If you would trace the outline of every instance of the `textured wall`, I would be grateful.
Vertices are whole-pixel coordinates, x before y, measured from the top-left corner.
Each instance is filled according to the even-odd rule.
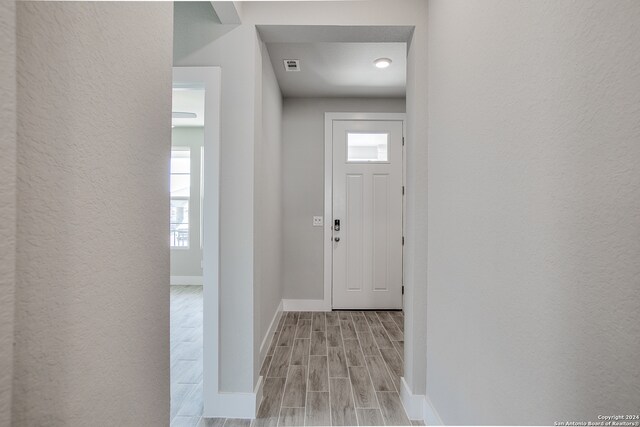
[[[324,291],[323,274],[323,227],[312,227],[312,217],[316,215],[324,216],[324,180],[325,112],[387,112],[396,113],[405,111],[405,99],[372,99],[288,98],[284,100],[283,119],[283,212],[284,284],[284,298],[293,299],[322,299]]]
[[[14,316],[15,266],[16,210],[16,71],[15,55],[16,43],[15,20],[15,1],[2,1],[0,5],[0,140],[2,144],[0,159],[0,216],[0,286],[0,350],[0,410],[0,426],[10,426],[10,407],[11,409]]]
[[[599,1],[432,0],[429,4],[429,235],[427,351],[427,392],[445,424],[550,424],[556,420],[595,421],[597,415],[637,413],[640,406],[640,77],[640,2],[633,0]]]
[[[169,251],[167,238],[172,58],[172,7],[170,3],[19,2],[18,6],[18,220],[14,405],[14,425],[82,426],[91,425],[167,425],[169,412]]]

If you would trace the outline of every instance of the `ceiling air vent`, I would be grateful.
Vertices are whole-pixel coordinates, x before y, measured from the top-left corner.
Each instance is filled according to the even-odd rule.
[[[300,71],[300,60],[294,59],[285,59],[284,62],[284,66],[286,71]]]

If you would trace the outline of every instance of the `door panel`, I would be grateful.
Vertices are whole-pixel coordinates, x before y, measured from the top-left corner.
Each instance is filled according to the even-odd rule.
[[[363,181],[363,175],[352,174],[346,176],[346,194],[347,215],[344,220],[344,227],[346,238],[344,242],[346,249],[346,258],[347,280],[346,285],[349,290],[360,290],[363,288],[364,274],[363,257],[364,252],[363,229],[364,220],[363,213],[364,196]]]
[[[340,230],[333,230],[333,309],[402,309],[402,182],[403,171],[402,138],[403,126],[402,121],[358,120],[333,120],[333,220],[340,220]]]
[[[381,262],[373,262],[373,290],[388,290],[389,276],[389,233],[390,223],[389,212],[390,208],[389,185],[390,178],[388,174],[377,174],[373,176],[373,198],[372,202],[373,218],[372,228],[373,242],[373,259]]]

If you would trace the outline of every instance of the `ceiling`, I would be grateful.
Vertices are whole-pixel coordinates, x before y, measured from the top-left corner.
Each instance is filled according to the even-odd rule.
[[[172,113],[196,113],[196,118],[172,118],[172,126],[181,127],[204,127],[205,89],[181,88],[173,88],[172,109]]]
[[[266,43],[306,43],[329,42],[407,42],[411,40],[414,29],[414,26],[365,26],[359,25],[355,26],[333,25],[257,25],[258,32],[260,33],[260,38]]]
[[[266,45],[283,97],[378,97],[401,98],[406,96],[406,42],[308,42],[302,43],[280,42],[270,42]],[[283,59],[300,59],[300,72],[285,72]],[[379,69],[374,66],[374,60],[380,58],[390,58],[393,62],[387,69]]]

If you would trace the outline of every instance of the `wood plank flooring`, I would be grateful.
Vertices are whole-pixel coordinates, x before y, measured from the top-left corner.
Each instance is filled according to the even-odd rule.
[[[201,419],[203,408],[202,388],[203,366],[202,317],[203,313],[202,300],[202,286],[178,286],[172,285],[170,289],[170,375],[171,397],[171,427],[195,427]]]
[[[334,425],[352,426],[363,425],[417,425],[408,419],[399,396],[400,378],[403,374],[403,313],[390,311],[372,312],[285,312],[281,318],[263,366],[261,372],[266,373],[262,404],[252,426],[272,426],[297,425],[301,426]]]
[[[171,427],[219,427],[302,426],[423,425],[422,421],[409,421],[399,397],[400,378],[403,374],[403,312],[287,312],[283,313],[260,371],[264,381],[263,398],[256,420],[202,418],[202,286],[171,286]]]

